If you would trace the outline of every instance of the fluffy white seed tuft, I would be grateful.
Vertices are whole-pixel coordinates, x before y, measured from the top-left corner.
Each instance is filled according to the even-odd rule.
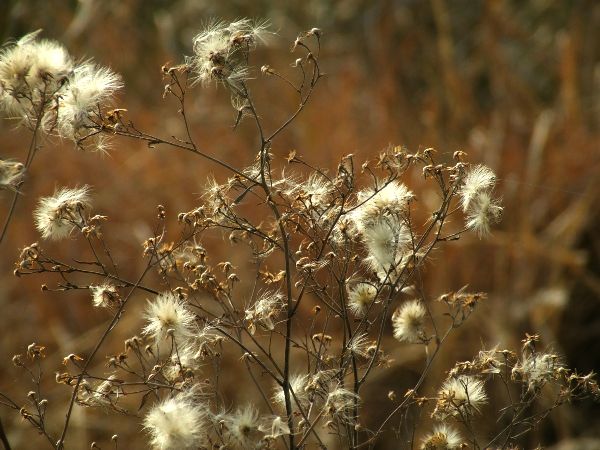
[[[245,449],[256,448],[257,443],[261,440],[262,436],[260,433],[261,421],[258,411],[251,405],[247,405],[246,407],[239,409],[233,413],[225,416],[223,420],[226,430],[225,435],[226,441],[231,448],[236,449]]]
[[[426,341],[424,329],[426,313],[425,305],[419,300],[412,300],[404,303],[396,310],[392,316],[393,333],[395,338],[402,342],[417,343]]]
[[[540,388],[547,382],[556,378],[558,373],[562,367],[560,360],[557,355],[545,353],[534,353],[524,355],[521,361],[513,369],[513,376],[520,374],[521,378],[526,382],[530,391]]]
[[[411,191],[403,184],[396,181],[391,181],[378,190],[374,189],[367,189],[360,191],[357,195],[357,201],[359,206],[352,214],[353,221],[358,230],[362,232],[380,222],[382,217],[391,215],[402,216],[407,212],[409,203],[414,197]]]
[[[288,435],[290,434],[290,430],[288,425],[280,416],[274,416],[271,421],[270,426],[260,426],[259,429],[261,432],[266,433],[265,440],[269,441],[274,440],[281,436]]]
[[[443,417],[448,416],[469,416],[475,413],[480,413],[482,406],[487,403],[487,396],[485,392],[484,385],[482,381],[472,376],[464,375],[449,377],[444,383],[438,394],[438,399],[435,413]]]
[[[359,235],[367,251],[368,256],[366,262],[381,280],[388,279],[399,273],[407,255],[411,238],[410,230],[404,219],[407,213],[410,202],[414,197],[404,184],[392,180],[386,184],[382,183],[384,187],[377,189],[366,189],[357,193],[357,206],[350,216],[355,229]],[[391,282],[396,282],[392,278]]]
[[[179,298],[171,292],[166,292],[158,295],[154,301],[148,301],[145,312],[145,316],[147,323],[143,330],[143,333],[152,337],[157,343],[161,343],[170,333],[178,344],[181,344],[188,340],[193,334],[195,321],[195,316]]]
[[[115,286],[107,282],[97,285],[90,285],[89,288],[92,294],[92,302],[95,307],[104,308],[110,308],[115,306],[119,303],[120,299],[118,292]]]
[[[368,254],[366,262],[378,276],[382,280],[390,278],[396,273],[400,273],[403,264],[407,256],[411,239],[410,231],[408,227],[396,217],[383,217],[377,222],[362,231],[362,238]]]
[[[92,118],[99,107],[109,102],[116,91],[122,87],[121,77],[108,68],[98,66],[92,63],[85,63],[75,68],[70,78],[68,88],[60,98],[58,108],[45,117],[44,124],[47,129],[55,129],[60,136],[74,141],[78,141],[85,137],[93,125]]]
[[[254,335],[257,324],[270,331],[274,331],[275,325],[274,320],[282,310],[283,306],[283,296],[277,292],[266,291],[261,293],[253,305],[245,311],[245,318],[249,323],[249,330]]]
[[[459,191],[461,198],[462,207],[464,212],[466,212],[475,198],[482,192],[490,192],[493,188],[496,182],[496,176],[490,168],[482,165],[478,165],[469,169],[464,178],[463,185]]]
[[[467,214],[467,227],[474,230],[480,238],[488,236],[492,225],[500,221],[502,213],[502,208],[499,200],[492,197],[492,192],[496,182],[496,177],[492,170],[485,166],[481,165],[477,165],[469,170],[464,177],[463,184],[459,192],[463,211]]]
[[[37,229],[45,239],[59,240],[69,235],[75,227],[82,227],[84,220],[83,215],[85,210],[90,207],[89,186],[84,186],[71,189],[67,188],[63,188],[55,192],[53,196],[41,198],[34,213],[34,217]]]
[[[377,293],[377,289],[373,284],[365,282],[358,282],[348,291],[348,307],[353,314],[359,317],[365,316],[370,306],[375,300]]]
[[[159,450],[182,450],[202,448],[207,445],[207,439],[209,423],[208,418],[208,406],[201,403],[190,392],[184,392],[164,400],[151,408],[144,419],[144,426],[150,435],[150,443],[153,448]]]
[[[347,423],[355,421],[354,412],[354,408],[360,403],[360,397],[350,390],[340,387],[338,387],[328,394],[324,407],[326,414],[327,414],[340,420]]]
[[[10,114],[23,118],[35,116],[49,105],[50,100],[54,98],[59,91],[64,90],[65,81],[73,69],[73,60],[64,47],[57,42],[46,40],[37,40],[40,30],[25,36],[15,43],[6,45],[0,53],[0,106]]]
[[[467,227],[473,229],[478,235],[481,238],[489,235],[492,225],[497,223],[501,220],[503,208],[499,204],[497,200],[492,198],[488,192],[481,192],[475,197],[470,206],[467,217]]]
[[[267,29],[269,25],[265,22],[254,22],[248,19],[242,19],[227,25],[223,22],[213,22],[193,38],[193,56],[186,59],[195,76],[195,81],[205,83],[212,81],[223,83],[240,90],[240,82],[248,78],[249,73],[245,63],[244,54],[255,48],[258,43],[264,42],[266,37],[269,33]]]
[[[455,429],[445,424],[435,425],[432,433],[424,437],[421,448],[423,450],[457,450],[461,448],[463,441],[459,432]]]
[[[200,369],[200,360],[197,349],[189,343],[182,345],[178,345],[177,351],[172,353],[170,363],[165,366],[162,372],[169,381],[174,382],[187,379],[189,377],[193,376],[194,371]]]
[[[293,404],[296,410],[300,406],[304,411],[309,403],[309,388],[308,384],[309,380],[306,375],[298,374],[290,375],[290,381],[289,381],[291,390],[290,395],[292,406]],[[277,385],[273,397],[273,401],[282,408],[285,409],[285,395],[283,387]]]

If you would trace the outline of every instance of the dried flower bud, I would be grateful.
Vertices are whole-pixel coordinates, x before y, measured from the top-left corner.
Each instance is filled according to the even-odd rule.
[[[44,352],[46,347],[38,345],[34,342],[27,347],[27,356],[32,359],[42,358],[46,357],[45,356]]]
[[[261,68],[261,73],[264,75],[271,75],[275,73],[275,71],[268,65],[263,65]]]
[[[314,340],[318,342],[323,342],[321,343],[327,344],[332,341],[332,336],[322,333],[317,333],[312,336],[312,340]]]
[[[307,35],[312,35],[318,37],[316,38],[320,38],[322,35],[322,30],[318,28],[314,27],[316,28],[313,28],[307,32]]]

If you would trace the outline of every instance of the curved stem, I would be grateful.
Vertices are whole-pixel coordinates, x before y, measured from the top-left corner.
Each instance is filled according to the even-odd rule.
[[[33,131],[32,139],[31,139],[25,164],[25,170],[28,170],[32,163],[36,152],[37,142],[37,134],[38,134],[44,109],[41,107],[36,120],[36,124]],[[16,187],[8,213],[0,235],[0,244],[1,244],[6,234],[14,213],[19,196],[19,189],[25,181],[21,181]]]
[[[150,261],[138,280],[124,299],[107,328],[99,340],[83,366],[80,374],[77,379],[77,382],[73,390],[68,408],[64,425],[61,436],[56,445],[56,450],[62,450],[64,447],[64,442],[69,426],[73,408],[79,388],[89,366],[102,345],[119,320],[123,311],[131,296],[141,282],[152,266],[151,260]]]

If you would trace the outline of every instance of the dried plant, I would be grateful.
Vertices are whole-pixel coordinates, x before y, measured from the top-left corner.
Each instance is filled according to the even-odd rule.
[[[435,393],[424,392],[424,384],[449,335],[462,326],[487,295],[461,289],[430,299],[421,283],[424,267],[439,246],[450,245],[468,231],[486,238],[501,217],[500,200],[494,196],[495,174],[485,166],[469,164],[461,150],[448,157],[430,148],[411,153],[400,147],[388,147],[373,159],[359,163],[352,154],[344,157],[333,171],[314,167],[296,151],[278,159],[272,148],[277,137],[296,122],[324,75],[319,62],[322,32],[315,28],[298,36],[291,48],[296,56],[291,75],[266,65],[259,72],[297,93],[299,107],[272,129],[259,113],[247,81],[256,74],[250,61],[252,52],[271,35],[266,24],[243,19],[232,23],[213,22],[193,39],[193,53],[180,65],[163,67],[165,97],[176,99],[186,135],[169,139],[139,129],[122,108],[109,109],[116,91],[122,87],[120,76],[88,61],[78,65],[60,44],[39,40],[36,32],[6,46],[0,55],[0,102],[4,110],[33,132],[26,163],[0,161],[0,185],[16,192],[3,232],[7,229],[25,172],[31,165],[40,133],[71,139],[79,149],[106,151],[108,139],[131,139],[191,153],[228,171],[228,179],[208,181],[199,204],[180,214],[181,238],[167,241],[164,207],[158,207],[158,226],[144,243],[145,268],[134,282],[121,277],[110,250],[110,222],[106,216],[93,213],[93,191],[88,187],[64,188],[41,200],[33,216],[42,240],[72,237],[86,241],[91,253],[68,261],[51,255],[38,242],[23,248],[14,272],[19,278],[44,273],[57,277],[57,285],[44,290],[89,290],[92,306],[106,309],[113,318],[86,357],[73,352],[64,358],[55,381],[72,389],[62,429],[48,429],[47,405],[40,388],[44,347],[34,343],[12,362],[31,376],[34,385],[26,407],[0,393],[1,403],[17,411],[57,449],[81,446],[67,438],[74,407],[101,408],[114,414],[139,415],[127,408],[131,398],[140,398],[140,426],[154,449],[334,448],[373,448],[387,430],[396,429],[403,445],[426,449],[507,448],[559,406],[578,397],[599,396],[593,373],[583,376],[565,367],[557,355],[536,349],[537,336],[527,336],[520,355],[509,349],[482,350],[472,361],[458,362]],[[237,115],[235,125],[244,119],[254,123],[259,143],[254,161],[247,167],[235,167],[195,144],[185,105],[194,85],[214,82],[229,92]],[[379,424],[366,423],[363,394],[376,370],[385,371],[390,362],[386,346],[420,346],[424,363],[418,382],[400,397],[391,391],[392,411]],[[125,341],[122,353],[108,356],[108,372],[96,366],[106,340],[125,315],[137,309],[129,301],[138,296],[147,299],[143,329]],[[256,402],[231,406],[218,388],[225,354],[233,355],[237,371],[255,391]],[[213,261],[201,242],[212,235],[227,237],[234,251],[249,251],[253,272],[238,271],[230,261]],[[404,180],[415,171],[438,191],[436,209],[425,212]],[[502,419],[497,430],[483,432],[478,427],[479,416],[492,411]],[[147,285],[144,278],[153,270],[165,281],[160,287]],[[411,423],[407,433],[404,423],[412,410],[424,421]],[[543,394],[554,399],[540,408],[530,408]],[[489,396],[493,386],[504,388],[504,399]]]

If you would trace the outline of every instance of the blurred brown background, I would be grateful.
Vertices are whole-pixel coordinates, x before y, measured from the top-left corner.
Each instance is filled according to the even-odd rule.
[[[42,28],[44,37],[59,40],[78,58],[92,58],[122,74],[126,87],[117,101],[139,128],[167,137],[182,132],[174,102],[162,99],[161,65],[168,61],[175,65],[191,52],[191,38],[211,18],[267,17],[278,34],[267,48],[255,53],[253,61],[287,71],[295,56],[288,51],[297,33],[316,26],[324,30],[321,66],[328,75],[300,119],[274,143],[273,153],[283,157],[293,148],[313,164],[333,169],[341,155],[353,152],[359,160],[367,159],[389,144],[405,146],[410,151],[433,146],[445,160],[458,148],[467,152],[471,161],[487,164],[497,172],[505,209],[504,219],[488,242],[469,235],[438,252],[428,267],[426,289],[431,298],[469,283],[470,289],[488,291],[490,299],[450,341],[451,350],[436,365],[439,373],[474,354],[483,344],[517,348],[524,332],[537,332],[573,366],[582,371],[600,370],[600,130],[600,3],[595,1],[507,0],[360,0],[285,2],[271,1],[123,0],[48,1],[44,0],[5,0],[0,3],[0,37],[2,41]],[[3,330],[0,351],[0,388],[24,404],[30,382],[9,360],[33,341],[47,345],[45,396],[50,400],[49,414],[61,421],[68,390],[52,381],[62,358],[72,352],[86,353],[106,325],[107,315],[92,310],[87,292],[41,293],[40,283],[56,284],[56,279],[40,277],[17,279],[11,273],[21,247],[38,240],[31,216],[37,197],[51,194],[56,186],[93,185],[95,211],[111,217],[105,232],[114,255],[126,275],[133,280],[143,267],[140,243],[149,236],[158,203],[166,206],[173,240],[178,236],[177,213],[193,208],[208,174],[220,175],[208,163],[169,149],[150,149],[134,141],[116,139],[109,156],[79,152],[66,143],[47,140],[32,166],[6,240],[0,249],[0,321]],[[212,87],[193,90],[189,115],[195,139],[204,150],[238,166],[252,162],[256,150],[253,126],[248,121],[232,132],[235,116],[225,91]],[[137,421],[77,407],[69,439],[74,448],[87,448],[92,440],[109,449],[112,433],[123,435],[124,448],[145,448]],[[599,410],[589,403],[568,406],[522,442],[527,449],[539,441],[547,446],[576,437],[598,435]],[[271,126],[295,108],[295,94],[276,81],[261,79],[257,69],[252,85],[260,113]],[[396,353],[389,347],[397,365],[376,375],[384,386],[402,391],[423,363],[400,347]],[[0,124],[0,158],[25,159],[29,134],[3,120]],[[44,443],[17,415],[4,409],[0,415],[15,448],[37,448]],[[136,332],[142,320],[136,310],[121,326],[107,348],[120,349],[122,339]],[[82,247],[73,239],[43,247],[65,259],[76,257]],[[436,199],[416,174],[406,182],[418,193],[420,205],[432,209]],[[221,240],[205,243],[215,253],[232,251]],[[0,191],[0,217],[3,221],[11,196]],[[371,404],[385,403],[386,388]]]

